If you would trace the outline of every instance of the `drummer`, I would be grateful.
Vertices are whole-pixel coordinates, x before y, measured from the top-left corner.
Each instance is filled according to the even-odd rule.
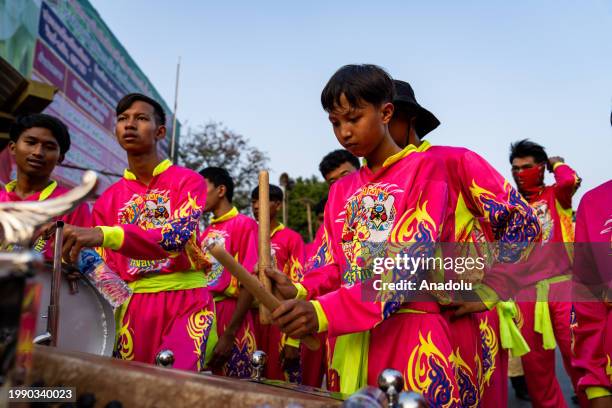
[[[10,141],[8,147],[13,160],[16,164],[16,178],[5,185],[4,189],[0,190],[0,202],[35,201],[41,201],[59,196],[65,193],[69,190],[58,185],[57,181],[51,179],[51,175],[58,164],[62,163],[71,145],[70,134],[65,124],[56,117],[45,114],[32,114],[18,117],[9,130]],[[53,222],[38,231],[34,239],[34,249],[38,252],[42,252],[46,260],[51,261],[53,257]],[[88,205],[84,203],[71,212],[59,218],[66,223],[85,226],[89,224],[90,212]],[[4,250],[13,250],[17,248],[11,246]]]
[[[128,168],[121,179],[106,190],[96,202],[93,211],[93,228],[84,228],[68,225],[64,229],[64,259],[75,261],[82,247],[101,247],[102,255],[109,267],[118,273],[132,288],[133,296],[118,309],[118,329],[115,355],[121,359],[152,363],[162,350],[171,350],[175,358],[174,368],[196,371],[203,370],[217,340],[213,300],[206,286],[203,270],[208,266],[196,240],[198,236],[198,222],[206,201],[207,186],[202,176],[188,169],[174,165],[170,160],[160,157],[158,143],[166,136],[165,113],[158,102],[145,95],[133,93],[124,96],[116,106],[117,123],[115,132],[118,142],[127,154]]]

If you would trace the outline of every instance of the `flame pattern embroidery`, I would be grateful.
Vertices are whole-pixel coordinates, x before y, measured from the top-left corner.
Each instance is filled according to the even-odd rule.
[[[480,387],[481,391],[490,384],[491,378],[496,369],[496,360],[499,349],[499,344],[497,336],[495,332],[488,322],[488,317],[485,316],[484,318],[480,320],[479,328],[480,332],[481,344],[483,355],[482,368],[483,366],[483,374],[480,378]]]
[[[507,181],[504,184],[504,192],[508,206],[498,200],[493,193],[479,186],[472,179],[471,193],[475,200],[481,204],[484,216],[488,221],[493,231],[495,240],[500,244],[499,260],[503,262],[517,262],[528,254],[526,250],[531,242],[538,240],[541,236],[541,227],[533,209]]]
[[[250,378],[252,373],[250,359],[251,354],[255,351],[256,347],[255,338],[252,329],[250,325],[246,325],[241,339],[236,338],[233,346],[231,358],[225,365],[223,368],[223,374],[226,376],[241,378]]]
[[[397,251],[401,257],[407,256],[411,258],[426,257],[433,256],[435,249],[435,241],[438,235],[438,227],[433,219],[427,211],[427,199],[421,205],[421,197],[419,197],[416,206],[405,212],[400,218],[391,232],[386,257],[395,257]],[[388,318],[392,313],[396,312],[404,301],[404,294],[400,291],[385,291],[378,294],[382,303],[382,314],[384,319]],[[426,271],[421,270],[414,272],[394,268],[383,273],[383,280],[389,282],[396,282],[406,278],[418,281],[424,279]]]
[[[121,328],[118,333],[118,336],[115,353],[115,357],[125,360],[134,360],[134,347],[133,343],[132,332],[129,327],[130,321],[128,317],[128,321]]]
[[[169,252],[177,252],[184,246],[198,226],[198,222],[202,212],[200,207],[197,204],[196,199],[192,198],[190,192],[187,201],[178,209],[174,213],[173,219],[163,225],[161,233],[162,237],[160,244],[163,249]]]
[[[194,352],[198,357],[197,367],[198,371],[202,371],[205,367],[206,347],[209,334],[214,322],[214,312],[204,309],[190,314],[187,324],[187,331],[189,336],[194,342]]]
[[[302,264],[301,264],[299,259],[292,255],[291,255],[285,264],[283,272],[294,282],[301,282],[304,276]]]
[[[431,331],[427,335],[427,340],[425,340],[421,332],[419,332],[419,340],[420,344],[415,347],[411,353],[405,373],[409,389],[421,393],[428,403],[433,407],[449,408],[450,407],[460,407],[462,403],[452,394],[456,394],[452,380],[454,373],[447,359],[434,344],[431,338]]]
[[[477,388],[473,377],[474,375],[468,364],[463,360],[458,349],[454,352],[450,354],[449,360],[454,370],[455,376],[457,380],[460,395],[463,408],[475,408],[479,406],[480,395],[479,388]]]
[[[605,371],[606,371],[606,376],[607,374],[609,378],[612,383],[612,360],[609,354],[605,357],[607,358],[607,363]]]
[[[315,269],[332,262],[332,256],[329,250],[327,230],[324,231],[321,243],[316,252],[307,262],[305,269],[307,271]]]

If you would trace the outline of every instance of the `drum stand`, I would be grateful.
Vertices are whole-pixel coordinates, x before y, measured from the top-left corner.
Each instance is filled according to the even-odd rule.
[[[49,345],[53,347],[57,347],[58,337],[59,318],[60,308],[60,290],[62,267],[63,229],[64,225],[64,221],[57,221],[56,226],[54,248],[54,255],[50,298],[47,317],[47,332],[35,337],[33,341],[36,344]]]

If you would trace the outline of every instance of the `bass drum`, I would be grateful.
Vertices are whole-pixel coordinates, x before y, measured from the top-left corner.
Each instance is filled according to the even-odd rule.
[[[58,336],[57,348],[64,350],[76,351],[105,356],[111,356],[114,347],[115,327],[113,308],[85,278],[78,279],[78,293],[71,294],[69,282],[62,276],[60,288]],[[42,285],[41,292],[40,305],[36,328],[36,336],[41,335],[47,332],[47,318],[50,299],[52,272],[49,270],[36,273],[33,280]]]

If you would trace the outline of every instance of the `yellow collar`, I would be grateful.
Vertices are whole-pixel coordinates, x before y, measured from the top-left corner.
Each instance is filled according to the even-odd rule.
[[[423,141],[417,149],[418,152],[424,152],[428,150],[431,146],[431,144],[426,140],[424,141]]]
[[[281,223],[279,223],[279,225],[271,231],[270,236],[271,237],[272,237],[278,232],[285,228],[285,226]]]
[[[383,163],[382,167],[387,167],[393,164],[403,158],[414,152],[419,151],[414,145],[410,144],[399,152],[387,158]],[[362,161],[363,167],[367,167],[367,160],[363,157]],[[425,143],[427,142],[422,142]]]
[[[52,181],[52,182],[40,192],[39,196],[38,201],[42,201],[46,199],[53,193],[57,186],[57,182],[53,180]],[[11,181],[5,185],[5,188],[7,192],[11,192],[15,189],[17,182],[17,180],[13,180]]]
[[[406,157],[410,154],[417,151],[417,148],[413,145],[408,145],[403,149],[399,152],[387,158],[384,162],[382,166],[387,167]]]
[[[236,207],[234,207],[226,213],[217,218],[212,218],[211,220],[211,224],[219,223],[233,218],[237,216],[238,215],[238,211]]]
[[[156,166],[153,171],[153,175],[154,177],[162,173],[172,166],[173,163],[168,159],[165,159]],[[137,180],[137,178],[135,174],[128,169],[124,169],[124,178],[128,180]]]

